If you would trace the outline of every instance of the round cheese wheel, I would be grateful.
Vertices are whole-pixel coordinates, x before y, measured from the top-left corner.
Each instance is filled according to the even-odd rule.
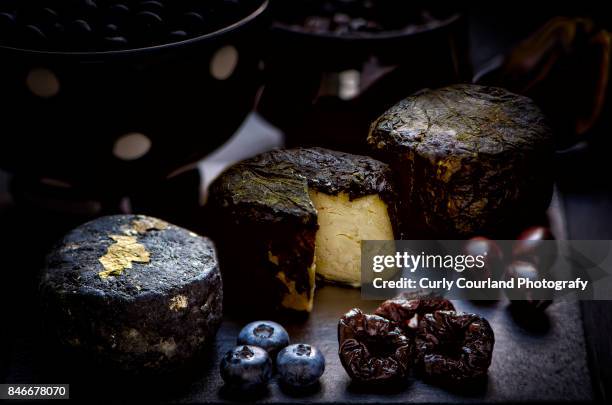
[[[405,205],[403,223],[409,224],[414,231],[411,237],[453,238],[470,236],[478,233],[506,237],[511,234],[508,230],[531,221],[531,217],[540,217],[550,202],[552,191],[553,135],[542,113],[532,100],[500,88],[461,84],[434,90],[420,91],[397,104],[380,117],[371,127],[368,143],[374,152],[379,154],[394,167],[402,200]]]
[[[85,224],[68,233],[56,246],[47,259],[41,282],[42,303],[48,328],[66,348],[96,362],[116,369],[138,373],[160,373],[178,368],[199,353],[214,338],[222,317],[222,283],[214,247],[211,240],[153,217],[126,215],[101,217]]]

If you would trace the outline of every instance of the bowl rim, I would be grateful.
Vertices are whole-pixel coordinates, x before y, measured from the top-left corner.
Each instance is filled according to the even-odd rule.
[[[0,52],[10,52],[33,56],[72,57],[80,58],[87,57],[135,56],[145,53],[167,50],[179,47],[189,46],[199,42],[223,36],[228,33],[239,29],[249,24],[266,12],[269,6],[270,0],[260,0],[259,6],[248,15],[229,25],[208,33],[180,41],[159,44],[151,46],[135,48],[115,50],[95,51],[64,51],[42,50],[5,46],[0,45]]]
[[[460,11],[455,11],[445,18],[422,24],[416,25],[417,28],[413,30],[390,30],[377,33],[368,33],[352,35],[340,35],[332,33],[312,33],[293,28],[289,24],[285,24],[275,21],[272,25],[272,29],[283,34],[294,35],[298,37],[314,40],[324,40],[341,42],[370,41],[381,41],[405,38],[436,31],[450,26],[465,17],[465,13]]]

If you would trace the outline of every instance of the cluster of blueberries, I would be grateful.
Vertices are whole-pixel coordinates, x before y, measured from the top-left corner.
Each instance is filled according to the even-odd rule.
[[[270,321],[257,321],[248,324],[239,333],[237,341],[238,345],[224,355],[221,361],[220,368],[221,375],[225,383],[229,386],[243,391],[256,389],[265,386],[272,377],[274,367],[272,359],[276,360],[276,369],[281,383],[291,388],[300,389],[311,387],[317,383],[325,369],[325,359],[322,353],[315,347],[307,344],[289,344],[290,340],[287,332],[280,324]]]
[[[15,47],[40,50],[67,51],[100,51],[143,47],[175,42],[212,32],[238,21],[253,11],[255,2],[246,0],[208,0],[204,1],[184,0],[180,1],[160,0],[37,0],[33,1],[11,0],[0,0],[0,44]]]

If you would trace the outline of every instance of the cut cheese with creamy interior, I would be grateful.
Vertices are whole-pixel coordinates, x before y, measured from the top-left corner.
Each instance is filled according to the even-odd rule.
[[[386,203],[377,195],[369,195],[351,200],[346,192],[333,196],[313,190],[309,190],[310,197],[317,211],[319,229],[316,234],[315,249],[316,271],[318,275],[327,280],[357,287],[361,285],[361,240],[394,240],[394,234]]]

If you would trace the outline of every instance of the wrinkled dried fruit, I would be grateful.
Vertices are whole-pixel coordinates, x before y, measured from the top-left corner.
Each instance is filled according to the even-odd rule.
[[[494,333],[487,320],[478,315],[452,311],[438,311],[433,314],[426,314],[420,322],[416,338],[417,360],[420,368],[424,375],[444,383],[454,384],[471,380],[486,374],[491,362],[494,343]]]
[[[339,355],[342,365],[352,379],[358,382],[380,384],[404,379],[413,363],[413,357],[414,349],[412,341],[402,333],[401,329],[392,322],[379,316],[365,314],[360,310],[355,308],[347,313],[340,319],[338,327]]]
[[[432,313],[438,310],[455,310],[453,304],[448,300],[440,298],[408,299],[400,298],[395,298],[384,302],[376,309],[375,314],[395,322],[404,330],[416,330],[420,321],[425,314]]]

